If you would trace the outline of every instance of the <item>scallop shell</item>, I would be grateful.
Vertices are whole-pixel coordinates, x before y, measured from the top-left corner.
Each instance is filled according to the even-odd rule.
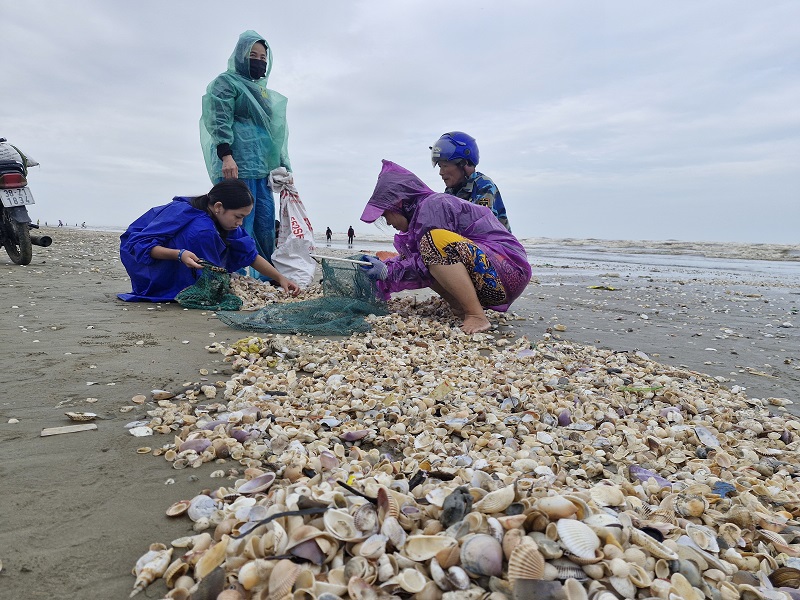
[[[488,514],[498,513],[504,511],[514,500],[516,493],[512,484],[494,491],[487,494],[478,502],[474,506],[474,510]]]
[[[173,588],[176,581],[189,571],[190,565],[180,558],[172,562],[166,569],[164,573],[163,578],[168,588]]]
[[[407,538],[403,553],[407,557],[416,562],[423,562],[429,560],[435,556],[441,551],[457,545],[457,541],[449,537],[434,535],[414,535]],[[490,538],[495,542],[494,538]]]
[[[502,573],[503,561],[503,551],[500,542],[491,535],[483,534],[475,534],[465,538],[461,548],[461,565],[467,571],[476,575],[495,576],[499,577]]]
[[[600,546],[600,540],[593,530],[587,525],[580,521],[568,519],[560,519],[556,525],[560,541],[567,551],[579,558],[586,559],[594,559]]]
[[[534,543],[527,542],[523,542],[518,544],[511,553],[508,563],[508,579],[513,582],[516,579],[542,579],[544,572],[545,560]]]

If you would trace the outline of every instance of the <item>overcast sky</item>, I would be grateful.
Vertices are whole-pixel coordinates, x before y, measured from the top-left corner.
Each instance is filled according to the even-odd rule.
[[[297,187],[316,230],[380,232],[358,221],[385,157],[411,169],[437,192],[444,187],[430,161],[429,146],[445,131],[462,130],[477,138],[481,159],[479,170],[493,178],[502,193],[514,232],[520,237],[630,239],[798,243],[800,236],[800,3],[794,0],[768,2],[736,1],[461,1],[400,0],[247,2],[139,0],[135,2],[0,0],[0,133],[42,163],[28,177],[37,204],[30,211],[33,219],[125,226],[146,210],[175,196],[203,194],[210,186],[199,144],[198,123],[205,86],[225,68],[240,33],[253,28],[267,39],[275,56],[268,86],[288,96],[289,150]]]

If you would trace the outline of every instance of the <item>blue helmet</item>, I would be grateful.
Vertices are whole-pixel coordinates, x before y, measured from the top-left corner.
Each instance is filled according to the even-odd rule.
[[[437,166],[439,160],[455,161],[460,159],[468,162],[476,166],[479,161],[479,152],[476,140],[464,132],[457,131],[453,131],[448,133],[443,134],[431,148],[431,158],[433,166]]]

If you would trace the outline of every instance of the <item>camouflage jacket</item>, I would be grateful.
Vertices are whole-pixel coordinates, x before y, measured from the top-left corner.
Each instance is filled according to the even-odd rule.
[[[497,218],[506,228],[510,232],[511,230],[506,211],[501,195],[497,187],[491,179],[478,171],[475,171],[459,186],[451,188],[446,188],[445,193],[451,194],[469,202],[489,207]]]

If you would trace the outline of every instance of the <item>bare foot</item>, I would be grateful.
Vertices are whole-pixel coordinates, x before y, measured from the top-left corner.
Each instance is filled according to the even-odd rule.
[[[464,333],[469,334],[477,333],[489,330],[491,325],[487,318],[483,315],[466,315],[461,328]]]

